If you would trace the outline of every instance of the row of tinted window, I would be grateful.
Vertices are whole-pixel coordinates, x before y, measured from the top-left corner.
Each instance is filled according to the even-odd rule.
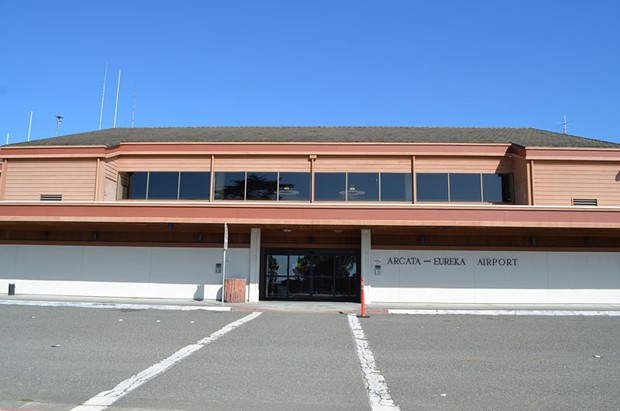
[[[474,202],[513,203],[513,183],[511,174],[449,173],[418,173],[416,177],[417,201],[424,202]],[[315,176],[314,201],[379,201],[412,202],[412,177],[410,173],[325,173],[317,172]],[[214,200],[222,200],[310,201],[310,173],[300,172],[215,172]],[[210,172],[130,172],[120,174],[120,199],[175,200],[210,200]]]
[[[405,173],[315,173],[315,184],[314,201],[406,201],[411,202],[411,174]],[[261,173],[241,172],[215,172],[215,200],[270,200],[291,201],[310,201],[310,173],[280,172],[265,172]]]
[[[417,200],[422,202],[426,201],[445,202],[478,202],[501,203],[509,203],[513,202],[513,183],[511,174],[491,174],[469,173],[418,173],[416,176]]]
[[[128,173],[120,173],[120,198],[125,199],[175,200],[208,200],[210,188],[210,172],[130,172]]]
[[[302,172],[215,172],[214,200],[310,201],[310,173]],[[412,201],[411,188],[411,174],[407,173],[315,173],[315,201]],[[120,184],[121,189],[120,198],[125,199],[173,200],[209,200],[210,172],[131,172],[121,173]]]

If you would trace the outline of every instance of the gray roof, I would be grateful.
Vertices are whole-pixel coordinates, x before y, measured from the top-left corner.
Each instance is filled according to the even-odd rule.
[[[620,144],[574,136],[530,128],[486,128],[464,127],[171,127],[167,128],[116,128],[36,140],[28,142],[16,143],[10,146],[65,146],[72,145],[79,146],[102,145],[112,147],[124,142],[171,142],[175,143],[192,142],[292,142],[383,143],[460,143],[515,144],[526,147],[620,148]]]

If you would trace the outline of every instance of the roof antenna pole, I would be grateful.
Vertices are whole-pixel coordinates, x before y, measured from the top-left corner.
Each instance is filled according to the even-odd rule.
[[[6,137],[6,143],[8,146],[9,142],[9,138],[10,134],[11,133],[7,132]]]
[[[104,105],[104,101],[106,84],[107,79],[108,61],[106,61],[104,73],[104,78],[103,82],[102,95],[100,113],[99,126],[99,130],[103,129],[102,128],[102,122]]]
[[[60,130],[60,125],[62,122],[63,116],[58,115],[56,116],[57,122],[56,126],[57,132],[57,136],[59,136]]]
[[[567,135],[567,121],[566,114],[564,114],[563,129],[563,134]]]
[[[28,132],[27,139],[28,143],[30,141],[31,133],[32,124],[33,116],[33,111],[31,111],[30,114],[30,118]]]
[[[119,69],[118,79],[117,88],[116,100],[114,116],[114,123],[113,127],[116,128],[117,123],[117,119],[118,101],[120,88],[121,76],[121,70]]]
[[[132,112],[131,123],[131,128],[134,128],[135,118],[135,113],[136,97],[136,93],[134,89],[133,96]]]

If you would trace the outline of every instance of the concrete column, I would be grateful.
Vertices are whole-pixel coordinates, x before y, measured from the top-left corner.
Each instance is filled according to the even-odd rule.
[[[361,229],[361,275],[364,280],[365,284],[365,303],[372,303],[372,277],[371,273],[372,269],[371,260],[371,229]]]
[[[248,302],[259,302],[259,291],[260,269],[261,243],[261,228],[251,228],[250,249],[249,274],[248,297]]]

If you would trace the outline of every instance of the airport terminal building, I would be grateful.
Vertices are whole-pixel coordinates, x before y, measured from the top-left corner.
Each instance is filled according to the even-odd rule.
[[[620,144],[525,128],[340,127],[209,127],[109,129],[9,145],[0,148],[0,293],[13,283],[18,294],[215,299],[222,293],[222,275],[246,280],[246,301],[273,300],[359,301],[362,277],[367,302],[552,303],[620,303]]]

